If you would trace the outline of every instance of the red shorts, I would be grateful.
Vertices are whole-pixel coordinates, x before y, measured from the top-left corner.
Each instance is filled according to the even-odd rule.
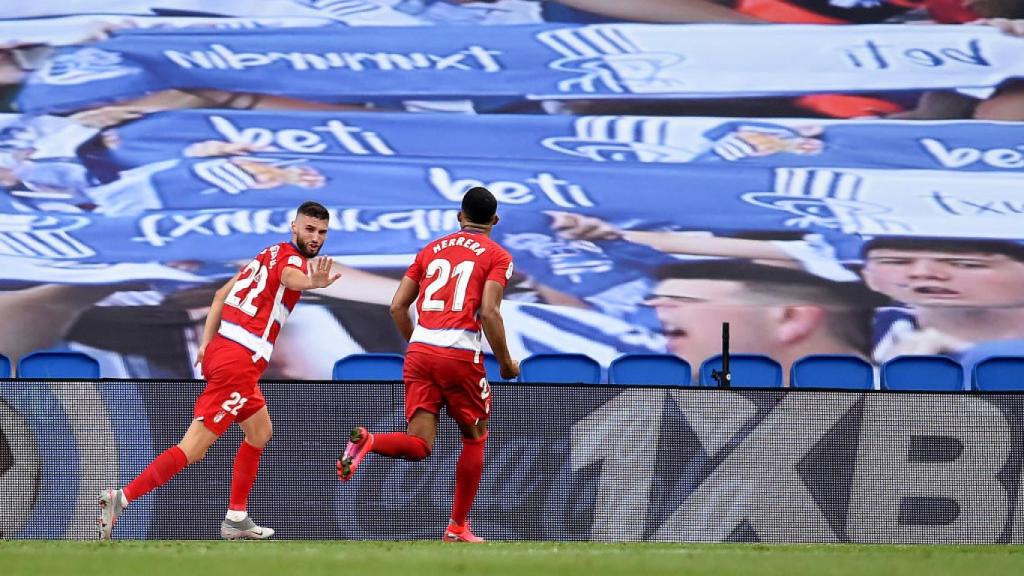
[[[210,430],[220,437],[234,421],[243,422],[264,407],[266,403],[258,384],[263,368],[252,361],[252,352],[241,345],[217,335],[207,347],[202,364],[203,375],[208,381],[207,386],[196,400],[194,407],[194,419],[200,420]]]
[[[403,378],[405,386],[405,417],[408,422],[417,410],[421,409],[437,415],[442,406],[447,406],[448,414],[457,421],[466,424],[475,424],[490,417],[491,392],[483,364],[447,358],[416,351],[406,353],[403,370]]]

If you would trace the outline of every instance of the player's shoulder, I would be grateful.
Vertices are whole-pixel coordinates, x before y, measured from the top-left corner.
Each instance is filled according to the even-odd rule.
[[[271,268],[278,262],[303,269],[308,259],[301,253],[295,245],[289,242],[282,242],[268,247],[265,251],[269,253],[270,259],[272,263]]]
[[[495,263],[503,261],[507,259],[511,259],[509,252],[491,237],[485,234],[467,234],[467,243],[472,249],[476,258]]]
[[[501,244],[489,237],[487,237],[487,242],[493,251],[495,259],[511,259],[512,257],[510,252],[501,245]]]

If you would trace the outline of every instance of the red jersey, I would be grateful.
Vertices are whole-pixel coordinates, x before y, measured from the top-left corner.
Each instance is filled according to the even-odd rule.
[[[301,296],[301,292],[287,289],[281,280],[283,270],[288,267],[296,268],[305,274],[308,270],[307,260],[292,243],[282,243],[263,249],[255,258],[242,268],[238,279],[231,288],[225,300],[218,334],[243,346],[253,352],[253,362],[269,361],[274,344],[281,328]]]
[[[417,301],[417,322],[410,341],[409,351],[420,350],[446,357],[479,362],[482,345],[479,312],[485,284],[488,280],[496,281],[504,287],[513,274],[512,258],[509,253],[483,233],[460,231],[435,240],[421,250],[405,275],[419,284],[419,297]]]

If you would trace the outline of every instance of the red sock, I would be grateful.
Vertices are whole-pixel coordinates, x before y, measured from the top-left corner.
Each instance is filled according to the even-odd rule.
[[[144,469],[142,473],[126,486],[123,489],[124,496],[129,501],[139,498],[165,483],[188,465],[187,458],[179,446],[174,445],[159,455]]]
[[[245,511],[247,507],[247,500],[255,481],[263,448],[257,448],[243,440],[239,448],[234,461],[229,506],[229,510]]]
[[[400,432],[386,433],[374,434],[374,441],[372,452],[393,458],[402,458],[412,461],[422,460],[430,455],[431,449],[425,440],[419,437]]]
[[[462,438],[463,449],[457,462],[456,471],[455,491],[451,518],[458,526],[464,526],[468,515],[474,501],[482,475],[484,460],[484,448],[487,437],[486,433],[481,438],[475,439]]]

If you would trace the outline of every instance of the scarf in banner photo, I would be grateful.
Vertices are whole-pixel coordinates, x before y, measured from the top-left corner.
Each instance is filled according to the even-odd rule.
[[[477,97],[554,99],[605,98],[735,97],[753,95],[788,95],[821,92],[871,92],[995,86],[1005,79],[1024,74],[1024,59],[1019,58],[1022,41],[988,26],[779,26],[609,24],[589,26],[534,25],[481,27],[459,26],[456,33],[438,35],[436,27],[383,28],[184,31],[164,30],[127,31],[91,46],[63,48],[31,75],[18,97],[18,108],[30,113],[76,109],[172,88],[213,88],[287,96],[325,102],[360,102],[377,98],[450,99]]]
[[[775,119],[675,118],[627,116],[452,115],[446,114],[195,111],[160,112],[116,128],[120,144],[114,151],[99,148],[80,151],[100,174],[180,157],[205,142],[244,144],[268,153],[287,153],[301,156],[380,157],[430,157],[626,163],[703,164],[768,167],[899,168],[982,171],[1024,169],[1024,135],[1016,124],[969,121],[936,121]],[[431,137],[439,132],[448,135],[443,140]],[[159,140],[148,137],[150,133],[164,135]]]

